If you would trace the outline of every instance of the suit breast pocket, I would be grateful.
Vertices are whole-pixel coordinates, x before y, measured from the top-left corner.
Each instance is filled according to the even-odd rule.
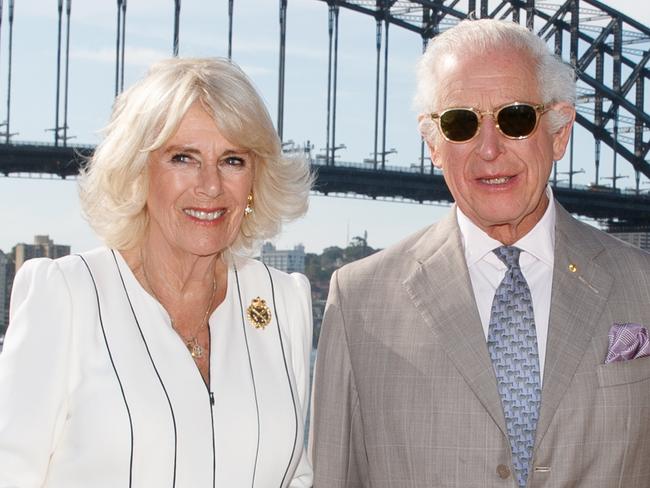
[[[597,374],[599,387],[603,388],[620,386],[625,385],[631,385],[635,383],[639,383],[650,380],[650,357],[645,357],[627,361],[615,362],[607,364],[602,364],[597,366]]]

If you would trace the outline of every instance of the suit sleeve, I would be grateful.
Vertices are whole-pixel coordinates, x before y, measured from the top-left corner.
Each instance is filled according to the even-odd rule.
[[[65,418],[67,386],[72,338],[70,293],[63,275],[56,262],[48,259],[35,259],[25,263],[16,276],[12,292],[10,321],[5,340],[4,349],[0,356],[0,488],[39,488],[46,478],[49,460],[55,448],[57,437]]]
[[[336,271],[332,276],[329,294],[321,330],[316,363],[312,408],[310,448],[314,469],[314,487],[319,488],[362,488],[369,487],[368,468],[359,400],[350,358],[345,319],[342,304],[345,297],[341,292],[339,284],[340,271]]]
[[[313,323],[312,317],[311,294],[309,282],[304,275],[295,273],[290,276],[296,282],[299,299],[296,306],[297,318],[297,326],[292,329],[296,332],[292,337],[292,359],[298,392],[299,422],[304,426],[306,422],[309,398],[310,384],[310,370]],[[306,449],[302,448],[300,459],[297,468],[288,487],[295,488],[308,488],[312,486],[313,478],[313,473]]]

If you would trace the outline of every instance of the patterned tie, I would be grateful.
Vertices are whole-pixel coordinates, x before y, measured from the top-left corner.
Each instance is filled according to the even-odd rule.
[[[531,294],[530,290],[519,265],[519,257],[521,250],[515,247],[503,246],[492,251],[508,266],[505,276],[496,291],[492,306],[488,335],[488,347],[495,371],[511,446],[514,466],[519,487],[525,488],[533,449],[541,395],[539,360]]]

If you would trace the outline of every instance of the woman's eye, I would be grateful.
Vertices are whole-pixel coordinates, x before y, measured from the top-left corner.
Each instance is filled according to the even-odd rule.
[[[179,154],[174,154],[171,159],[172,162],[176,163],[185,164],[191,163],[195,160],[190,155],[183,153],[177,153]]]
[[[232,166],[244,166],[245,162],[244,158],[235,156],[231,156],[226,158],[225,157],[224,161],[227,165]]]

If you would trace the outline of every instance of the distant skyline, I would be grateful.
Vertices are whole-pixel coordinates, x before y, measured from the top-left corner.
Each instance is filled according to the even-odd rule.
[[[57,25],[57,3],[38,0],[16,0],[13,41],[11,132],[19,132],[13,140],[51,142],[54,123]],[[69,142],[96,144],[100,139],[100,131],[108,119],[114,92],[116,2],[86,2],[72,0],[70,51],[69,134],[76,137]],[[304,243],[307,252],[318,252],[330,245],[346,246],[346,241],[367,231],[369,244],[375,248],[386,247],[412,232],[439,219],[448,207],[313,195],[308,215],[287,227],[275,242],[278,248],[291,249],[295,244]],[[327,3],[312,0],[288,0],[287,63],[283,138],[300,144],[311,140],[317,154],[325,145],[327,70]],[[32,243],[34,234],[48,234],[57,243],[70,244],[75,253],[101,244],[80,216],[74,180],[0,178],[0,248],[7,253],[18,242]],[[342,160],[360,162],[372,152],[374,129],[375,23],[373,18],[341,8],[340,17],[337,140],[348,148],[339,152]],[[277,0],[235,0],[233,58],[249,74],[265,99],[273,121],[277,117],[278,7]],[[391,25],[387,146],[399,151],[389,156],[388,163],[406,166],[419,163],[420,141],[411,102],[414,90],[414,65],[422,49],[419,36]],[[166,0],[129,0],[127,9],[125,86],[140,78],[152,62],[172,55],[173,3]],[[227,52],[227,1],[182,0],[179,55],[183,56],[225,56]],[[6,118],[8,15],[5,0],[0,37],[0,120]],[[627,0],[613,0],[606,4],[650,25],[650,4]],[[578,168],[594,156],[591,142],[588,148],[577,152]],[[588,175],[576,175],[577,183],[589,184]]]

